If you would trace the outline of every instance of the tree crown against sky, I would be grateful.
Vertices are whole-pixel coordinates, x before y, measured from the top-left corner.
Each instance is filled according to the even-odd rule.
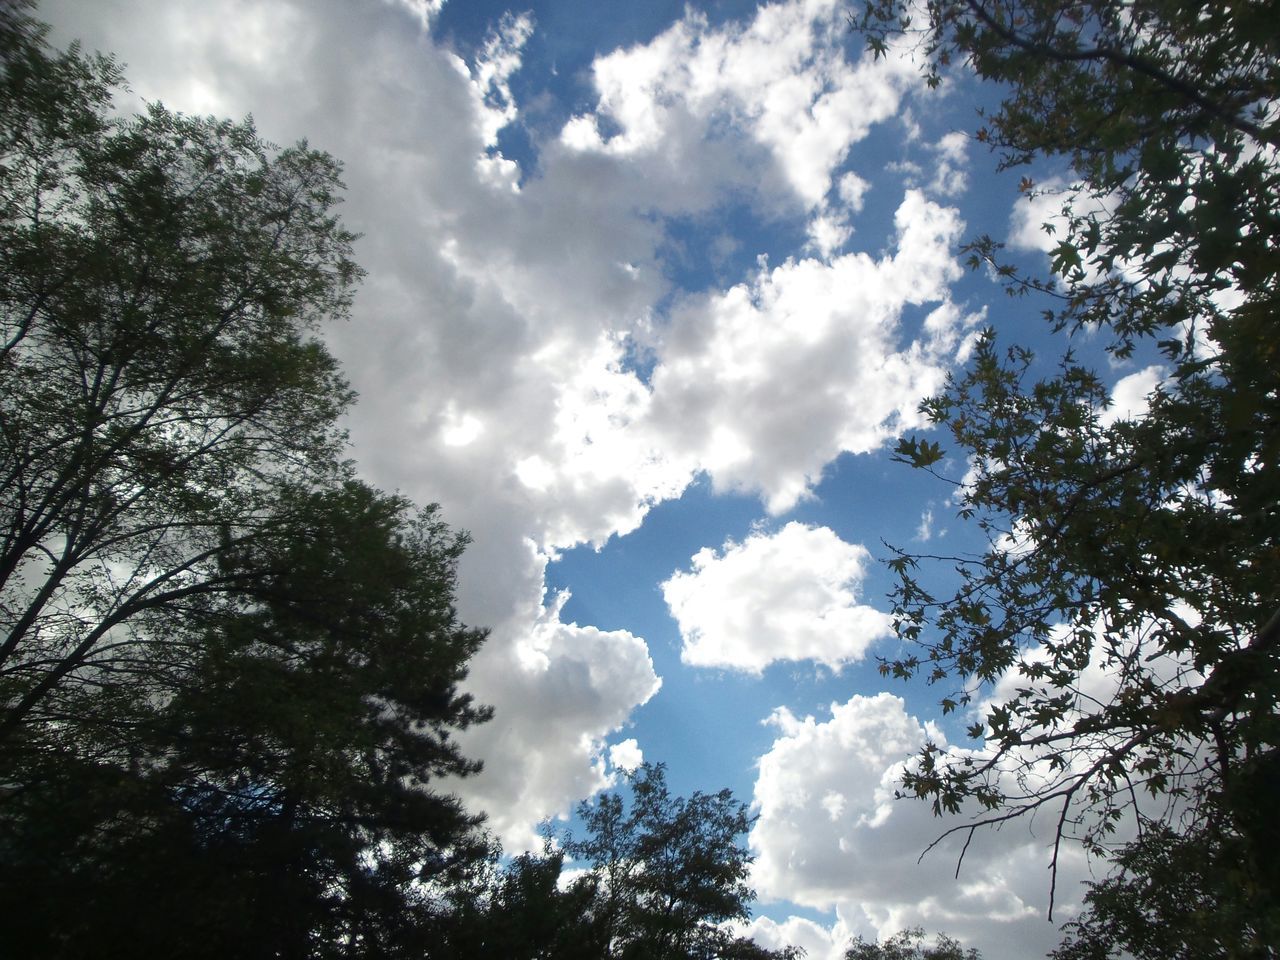
[[[984,337],[969,368],[923,408],[971,466],[956,500],[989,537],[986,554],[949,558],[960,578],[955,594],[934,595],[917,557],[902,552],[890,563],[901,579],[894,598],[897,631],[919,651],[883,664],[887,673],[960,684],[942,707],[976,706],[978,750],[926,749],[904,780],[940,812],[983,809],[978,822],[998,823],[1042,810],[1055,821],[1058,840],[1073,837],[1104,853],[1114,830],[1138,834],[1119,865],[1140,874],[1152,864],[1143,844],[1161,845],[1169,829],[1212,832],[1241,855],[1251,905],[1242,912],[1274,916],[1280,904],[1253,811],[1275,799],[1280,651],[1280,507],[1280,378],[1275,331],[1280,223],[1273,209],[1280,183],[1280,62],[1271,4],[943,1],[915,9],[895,3],[867,3],[861,23],[876,51],[892,36],[915,35],[934,79],[961,60],[1004,92],[999,108],[982,118],[977,137],[996,148],[1005,167],[1065,159],[1068,174],[1053,187],[1023,179],[1023,191],[1050,213],[1052,278],[1029,277],[1004,261],[999,243],[982,237],[971,245],[972,265],[990,269],[1059,331],[1105,336],[1114,357],[1158,357],[1160,381],[1143,416],[1111,415],[1100,376],[1069,351],[1047,377],[1035,372],[1032,352]],[[927,438],[911,438],[898,447],[902,460],[932,470],[948,452]],[[1259,948],[1259,929],[1244,921],[1222,935],[1247,954]],[[1204,875],[1210,898],[1232,894],[1219,875]]]
[[[793,960],[799,954],[793,949],[769,950],[736,933],[737,926],[748,920],[754,894],[747,882],[752,857],[743,840],[752,822],[746,807],[727,790],[678,798],[670,793],[663,765],[646,763],[625,775],[625,789],[611,791],[579,806],[575,829],[548,833],[543,853],[517,856],[479,891],[460,890],[457,914],[447,930],[446,957],[554,957],[558,960],[619,958],[667,960]]]
[[[0,726],[4,735],[57,710],[58,698],[93,674],[96,656],[172,605],[200,606],[252,581],[218,566],[216,558],[271,526],[279,488],[324,483],[343,475],[343,435],[335,421],[351,398],[331,356],[311,334],[320,318],[344,315],[358,271],[350,258],[351,237],[331,215],[340,187],[338,165],[329,156],[298,146],[273,157],[250,125],[183,117],[153,105],[143,117],[111,121],[105,112],[120,75],[109,59],[47,52],[32,24],[6,30],[3,79],[4,305],[3,553],[0,558],[5,636],[0,652],[6,705]]]
[[[0,842],[7,944],[29,956],[420,956],[443,887],[491,856],[475,816],[440,785],[480,768],[458,748],[455,733],[490,715],[458,688],[485,633],[460,625],[454,609],[455,566],[465,543],[434,514],[356,479],[337,420],[352,395],[315,331],[319,322],[344,318],[359,271],[351,259],[352,236],[333,214],[342,188],[337,161],[304,145],[276,151],[249,124],[185,117],[153,104],[142,117],[113,118],[108,109],[123,80],[110,58],[52,51],[22,5],[6,5],[0,23],[0,578]]]
[[[912,928],[901,932],[881,942],[869,942],[861,937],[856,938],[845,953],[845,960],[981,960],[981,955],[974,949],[966,949],[957,941],[944,935],[938,935],[930,942],[921,928]]]

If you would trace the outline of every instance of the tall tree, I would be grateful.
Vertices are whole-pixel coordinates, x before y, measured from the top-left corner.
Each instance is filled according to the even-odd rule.
[[[488,715],[458,688],[483,633],[459,625],[453,607],[454,566],[463,545],[434,515],[356,481],[336,419],[352,397],[314,328],[345,315],[358,271],[349,256],[353,238],[332,214],[341,187],[337,162],[303,145],[276,153],[248,125],[182,117],[153,104],[143,117],[113,118],[108,109],[120,75],[109,59],[51,51],[21,5],[0,6],[0,744],[0,900],[6,948],[30,957],[422,957],[448,888],[490,858],[476,821],[439,783],[478,769],[458,749],[451,734]]]
[[[110,60],[49,52],[36,25],[11,13],[0,40],[0,528],[0,741],[12,742],[24,728],[62,714],[61,698],[94,680],[125,642],[141,656],[154,634],[150,623],[173,607],[211,604],[251,582],[252,574],[218,564],[227,547],[250,542],[279,521],[277,491],[282,485],[330,482],[344,473],[337,417],[351,398],[332,358],[311,334],[319,320],[344,316],[358,271],[349,257],[352,238],[330,213],[341,186],[335,160],[300,146],[272,156],[250,125],[175,116],[156,104],[139,118],[111,120],[106,111],[120,75]]]
[[[663,766],[644,764],[628,776],[629,803],[619,793],[605,794],[593,804],[582,803],[577,811],[586,831],[582,837],[569,836],[562,846],[570,858],[590,864],[594,900],[590,915],[601,956],[633,958],[708,958],[722,956],[766,956],[770,954],[727,932],[726,924],[747,919],[754,893],[746,883],[751,857],[742,840],[752,823],[745,804],[735,800],[729,790],[683,798],[670,796]]]
[[[452,569],[463,544],[428,512],[415,514],[405,502],[350,481],[338,490],[300,493],[288,509],[300,525],[256,545],[255,555],[223,559],[253,567],[260,579],[236,607],[174,616],[164,639],[173,649],[167,663],[118,661],[99,689],[80,692],[64,723],[44,725],[27,738],[25,754],[8,771],[18,782],[0,807],[8,870],[0,882],[0,906],[12,918],[9,943],[26,943],[31,956],[116,956],[127,947],[156,956],[417,956],[428,945],[444,889],[487,860],[490,850],[457,799],[439,792],[435,781],[477,769],[459,753],[450,732],[487,715],[456,688],[484,634],[458,626],[451,608]]]
[[[1074,835],[1102,852],[1118,823],[1140,833],[1118,866],[1139,873],[1157,862],[1138,849],[1213,827],[1240,856],[1250,914],[1274,916],[1280,902],[1256,812],[1280,800],[1275,776],[1280,649],[1280,360],[1276,327],[1280,240],[1280,39],[1274,2],[934,0],[922,5],[871,0],[859,20],[874,51],[913,41],[925,55],[931,81],[961,62],[998,86],[1003,99],[975,134],[998,150],[1003,168],[1053,160],[1066,166],[1048,278],[1022,274],[988,237],[971,244],[973,266],[993,268],[1013,293],[1038,302],[1057,331],[1102,330],[1114,359],[1159,358],[1164,376],[1144,417],[1108,418],[1106,390],[1095,372],[1068,352],[1054,373],[1036,377],[1030,351],[984,339],[971,366],[924,408],[973,469],[960,501],[990,539],[985,554],[952,558],[961,580],[956,592],[935,596],[921,570],[924,559],[899,553],[895,611],[899,635],[920,645],[883,669],[957,684],[943,708],[973,703],[1001,676],[1017,677],[1001,700],[985,702],[973,752],[928,748],[905,781],[909,790],[952,812],[974,801],[991,824],[1049,808],[1062,838]],[[934,470],[947,452],[926,438],[904,440],[898,456],[918,467]],[[1251,924],[1217,932],[1241,956],[1262,950]],[[1045,193],[1026,176],[1023,191]]]

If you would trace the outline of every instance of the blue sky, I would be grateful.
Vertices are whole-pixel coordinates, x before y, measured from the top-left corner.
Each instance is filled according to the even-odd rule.
[[[1056,352],[1032,304],[1008,301],[988,276],[963,269],[960,244],[982,231],[1009,242],[1025,264],[1044,268],[1041,220],[1053,211],[1018,200],[1016,184],[971,137],[986,92],[961,75],[929,92],[905,49],[871,63],[834,0],[613,4],[560,0],[514,6],[477,0],[50,0],[40,7],[60,44],[76,37],[125,61],[133,93],[117,105],[127,112],[154,98],[185,112],[254,117],[263,135],[282,144],[304,137],[347,163],[346,223],[364,235],[356,250],[368,274],[350,322],[323,331],[362,398],[350,420],[354,455],[371,481],[432,502],[474,541],[460,569],[459,607],[466,620],[493,628],[469,683],[497,717],[465,740],[487,771],[458,787],[513,852],[639,758],[665,762],[677,791],[732,789],[760,814],[751,838],[761,901],[752,933],[767,944],[797,943],[821,960],[838,957],[851,935],[884,936],[912,924],[955,934],[993,960],[1040,954],[1059,938],[1048,922],[1047,825],[1020,825],[976,840],[957,882],[952,849],[915,861],[941,828],[923,806],[891,799],[896,768],[929,735],[960,739],[964,718],[943,722],[934,704],[941,691],[881,680],[874,658],[893,654],[883,543],[946,552],[981,546],[955,515],[951,487],[889,461],[896,436],[922,428],[916,405],[962,364],[980,327]],[[1138,410],[1158,371],[1101,365],[1124,409]],[[1059,880],[1059,920],[1090,869],[1073,851]],[[944,467],[959,482],[967,465],[950,460]]]

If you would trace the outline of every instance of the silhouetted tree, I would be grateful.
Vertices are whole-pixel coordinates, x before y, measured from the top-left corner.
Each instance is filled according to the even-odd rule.
[[[982,237],[970,246],[972,266],[992,270],[1014,296],[1030,295],[1054,330],[1089,334],[1117,360],[1161,361],[1161,382],[1142,418],[1106,418],[1108,395],[1101,378],[1071,352],[1043,376],[1026,348],[1001,349],[988,332],[968,368],[922,408],[972,469],[957,501],[990,540],[986,552],[944,560],[960,576],[958,589],[938,595],[923,572],[932,561],[904,553],[895,556],[897,633],[912,645],[884,671],[953,684],[941,704],[946,711],[983,699],[998,677],[1017,677],[971,727],[975,752],[928,746],[905,778],[906,787],[942,811],[980,810],[976,823],[995,824],[1030,815],[1052,816],[1058,843],[1075,838],[1106,856],[1118,824],[1152,839],[1216,829],[1239,839],[1244,886],[1213,887],[1228,874],[1204,873],[1206,899],[1251,897],[1252,907],[1212,918],[1213,935],[1247,952],[1255,931],[1222,926],[1247,913],[1276,917],[1280,902],[1254,810],[1275,807],[1278,781],[1250,773],[1276,764],[1280,662],[1280,357],[1275,319],[1280,311],[1280,220],[1274,212],[1280,181],[1280,43],[1274,4],[1027,0],[870,0],[860,21],[875,52],[914,42],[934,83],[948,65],[966,65],[998,86],[999,106],[984,115],[975,139],[993,145],[1006,169],[1044,159],[1069,168],[1065,186],[1046,191],[1024,176],[1022,192],[1059,201],[1047,279],[1005,262],[998,243]],[[948,452],[929,438],[908,438],[898,456],[920,468],[934,469]],[[1163,853],[1130,848],[1118,862],[1136,871],[1158,864]]]
[[[981,956],[976,949],[964,949],[959,942],[940,933],[932,943],[926,940],[924,932],[921,928],[911,928],[900,932],[882,942],[870,942],[861,937],[856,938],[846,951],[845,960],[981,960]]]
[[[115,118],[108,107],[120,73],[109,59],[51,51],[21,4],[0,6],[0,796],[0,913],[5,917],[4,952],[26,957],[386,957],[423,955],[443,891],[489,860],[477,823],[438,783],[478,768],[460,753],[451,734],[488,715],[457,688],[484,634],[458,624],[453,607],[454,566],[465,541],[426,511],[355,480],[336,419],[352,397],[314,327],[345,315],[358,270],[349,257],[352,237],[332,214],[341,187],[337,162],[302,145],[276,153],[249,125],[182,117],[153,104],[142,117]]]
[[[728,790],[684,798],[669,795],[663,766],[646,764],[627,775],[628,799],[616,791],[580,805],[577,813],[585,833],[549,838],[542,854],[519,856],[480,892],[458,891],[459,909],[446,924],[448,952],[440,956],[579,960],[792,960],[800,955],[794,950],[770,951],[733,932],[733,924],[747,920],[753,893],[746,881],[751,856],[742,841],[752,819]]]

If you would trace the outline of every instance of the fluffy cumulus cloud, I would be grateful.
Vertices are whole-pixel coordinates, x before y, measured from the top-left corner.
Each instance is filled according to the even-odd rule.
[[[599,100],[595,108],[574,118],[563,130],[561,140],[574,150],[635,157],[650,168],[656,187],[704,166],[679,162],[708,147],[728,147],[734,171],[762,173],[789,189],[793,201],[812,211],[822,211],[829,202],[843,202],[838,190],[832,195],[833,177],[854,144],[866,136],[873,124],[895,116],[903,92],[917,79],[916,68],[904,57],[849,59],[846,47],[855,42],[849,35],[843,6],[834,0],[803,0],[765,5],[750,21],[711,28],[704,16],[694,10],[650,42],[598,58],[592,69]]]
[[[628,738],[610,747],[609,752],[609,762],[615,770],[627,773],[634,771],[644,762],[643,753],[635,738]]]
[[[720,552],[707,548],[694,555],[690,572],[677,572],[662,585],[663,594],[683,636],[682,661],[695,666],[722,667],[758,673],[774,661],[814,659],[836,669],[863,656],[872,642],[891,633],[890,619],[884,613],[858,603],[858,593],[870,555],[864,547],[846,543],[829,529],[791,522],[774,534],[755,533],[740,544],[729,541]]]
[[[692,455],[720,488],[760,492],[771,512],[782,513],[804,497],[829,462],[842,452],[865,453],[918,422],[917,402],[939,389],[966,321],[947,298],[947,285],[960,275],[952,252],[963,225],[954,210],[934,204],[918,191],[909,191],[896,211],[896,249],[878,259],[859,252],[825,262],[813,259],[792,260],[772,269],[763,266],[753,281],[691,301],[678,311],[666,336],[653,377],[652,422],[667,439],[668,448]],[[923,322],[920,337],[903,343],[902,324],[904,309],[940,301]]]
[[[788,947],[800,947],[804,952],[805,960],[844,960],[846,950],[851,940],[858,934],[841,918],[829,927],[804,917],[790,916],[780,923],[770,917],[757,917],[745,926],[744,935],[750,936],[757,943],[769,949],[780,949]]]
[[[1050,883],[1046,870],[1052,825],[1013,825],[1002,831],[978,831],[966,852],[958,879],[954,873],[965,837],[954,835],[917,862],[926,844],[956,822],[934,820],[926,804],[894,797],[905,761],[929,738],[942,743],[941,733],[909,715],[901,699],[884,693],[832,704],[829,718],[797,717],[783,707],[769,718],[780,734],[760,761],[754,799],[759,815],[750,840],[757,857],[753,879],[762,898],[777,898],[836,913],[838,923],[824,934],[835,950],[849,935],[886,936],[911,925],[944,931],[979,949],[991,960],[1043,954],[1059,940],[1055,928],[1045,920]],[[821,928],[797,919],[756,925],[763,943],[785,934],[801,936],[824,956]],[[1082,859],[1074,849],[1066,851],[1059,881],[1059,920],[1064,915],[1063,890],[1072,891],[1083,874]]]
[[[469,754],[486,758],[486,768],[479,778],[457,784],[459,792],[490,815],[490,825],[510,849],[533,848],[537,843],[536,824],[563,813],[574,800],[589,796],[611,783],[605,755],[617,770],[641,759],[637,743],[631,739],[605,750],[605,737],[625,724],[632,709],[648,700],[660,687],[645,642],[625,631],[606,631],[561,621],[560,611],[568,596],[562,594],[544,610],[533,628],[516,644],[492,644],[482,650],[473,666],[472,690],[481,701],[496,705],[495,721],[467,731],[461,739]]]

